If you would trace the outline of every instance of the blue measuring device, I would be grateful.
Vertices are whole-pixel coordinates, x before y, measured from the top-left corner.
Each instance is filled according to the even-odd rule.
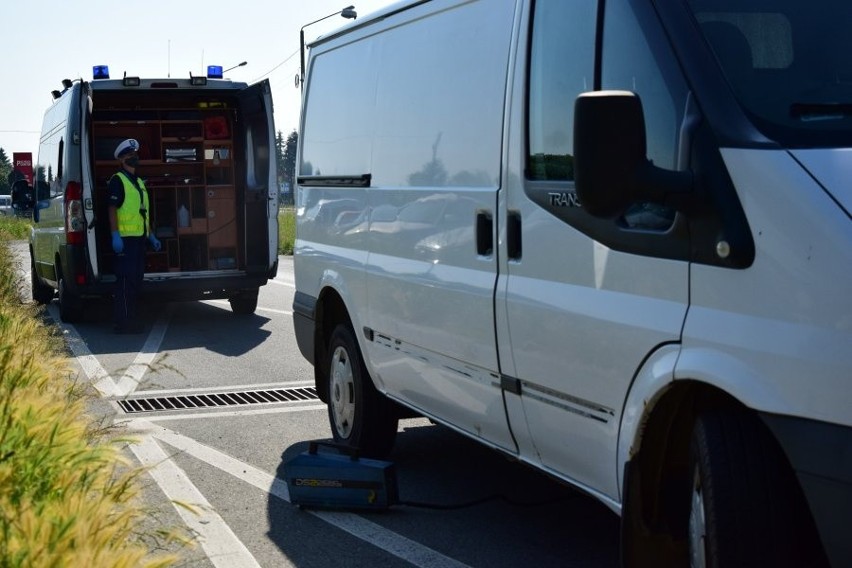
[[[395,465],[391,462],[359,457],[358,452],[345,446],[325,442],[311,441],[308,450],[283,463],[285,481],[289,490],[290,502],[295,505],[307,508],[384,510],[397,503],[399,499]],[[335,451],[320,451],[321,446]]]

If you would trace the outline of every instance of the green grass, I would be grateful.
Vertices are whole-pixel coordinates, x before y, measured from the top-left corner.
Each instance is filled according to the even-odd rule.
[[[296,232],[295,227],[295,209],[292,207],[284,207],[279,210],[278,222],[279,230],[279,246],[278,253],[282,255],[293,255]]]
[[[127,442],[92,419],[87,413],[88,394],[75,379],[66,362],[63,338],[43,323],[36,306],[21,303],[12,255],[5,240],[18,234],[3,220],[0,247],[0,567],[159,567],[172,565],[179,560],[174,555],[153,555],[143,542],[153,536],[140,533],[139,527],[147,514],[139,499],[143,469],[131,466],[125,459],[122,449]],[[180,539],[181,535],[162,531]]]
[[[28,238],[31,226],[30,220],[11,216],[0,215],[0,241],[13,240],[23,240]]]

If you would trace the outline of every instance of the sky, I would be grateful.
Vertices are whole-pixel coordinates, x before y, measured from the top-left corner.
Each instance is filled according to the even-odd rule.
[[[221,65],[226,69],[244,61],[248,63],[225,74],[226,78],[251,84],[264,79],[270,79],[275,111],[275,128],[286,135],[298,128],[301,91],[295,87],[294,78],[299,71],[299,30],[304,25],[354,4],[359,19],[396,1],[391,0],[208,0],[204,2],[181,0],[149,0],[142,2],[120,2],[100,0],[31,0],[8,3],[3,8],[4,29],[0,37],[0,53],[6,63],[0,90],[0,146],[11,160],[13,152],[32,152],[35,160],[43,115],[52,102],[51,90],[62,89],[61,82],[64,78],[91,80],[93,65],[108,65],[113,79],[126,75],[153,78],[204,75],[208,65]],[[334,16],[305,28],[306,43],[352,21]]]

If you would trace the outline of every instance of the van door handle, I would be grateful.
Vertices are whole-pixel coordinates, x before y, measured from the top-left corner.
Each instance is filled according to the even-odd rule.
[[[476,242],[477,254],[481,256],[488,256],[492,254],[493,250],[493,219],[492,214],[488,211],[478,211],[476,217]]]
[[[517,261],[521,259],[522,255],[522,230],[521,215],[519,211],[509,211],[507,217],[507,255],[508,259]]]

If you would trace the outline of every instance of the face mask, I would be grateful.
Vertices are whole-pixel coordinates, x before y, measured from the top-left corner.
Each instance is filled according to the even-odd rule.
[[[138,156],[131,156],[125,160],[125,163],[129,166],[134,168],[138,165],[139,161],[139,160]]]

